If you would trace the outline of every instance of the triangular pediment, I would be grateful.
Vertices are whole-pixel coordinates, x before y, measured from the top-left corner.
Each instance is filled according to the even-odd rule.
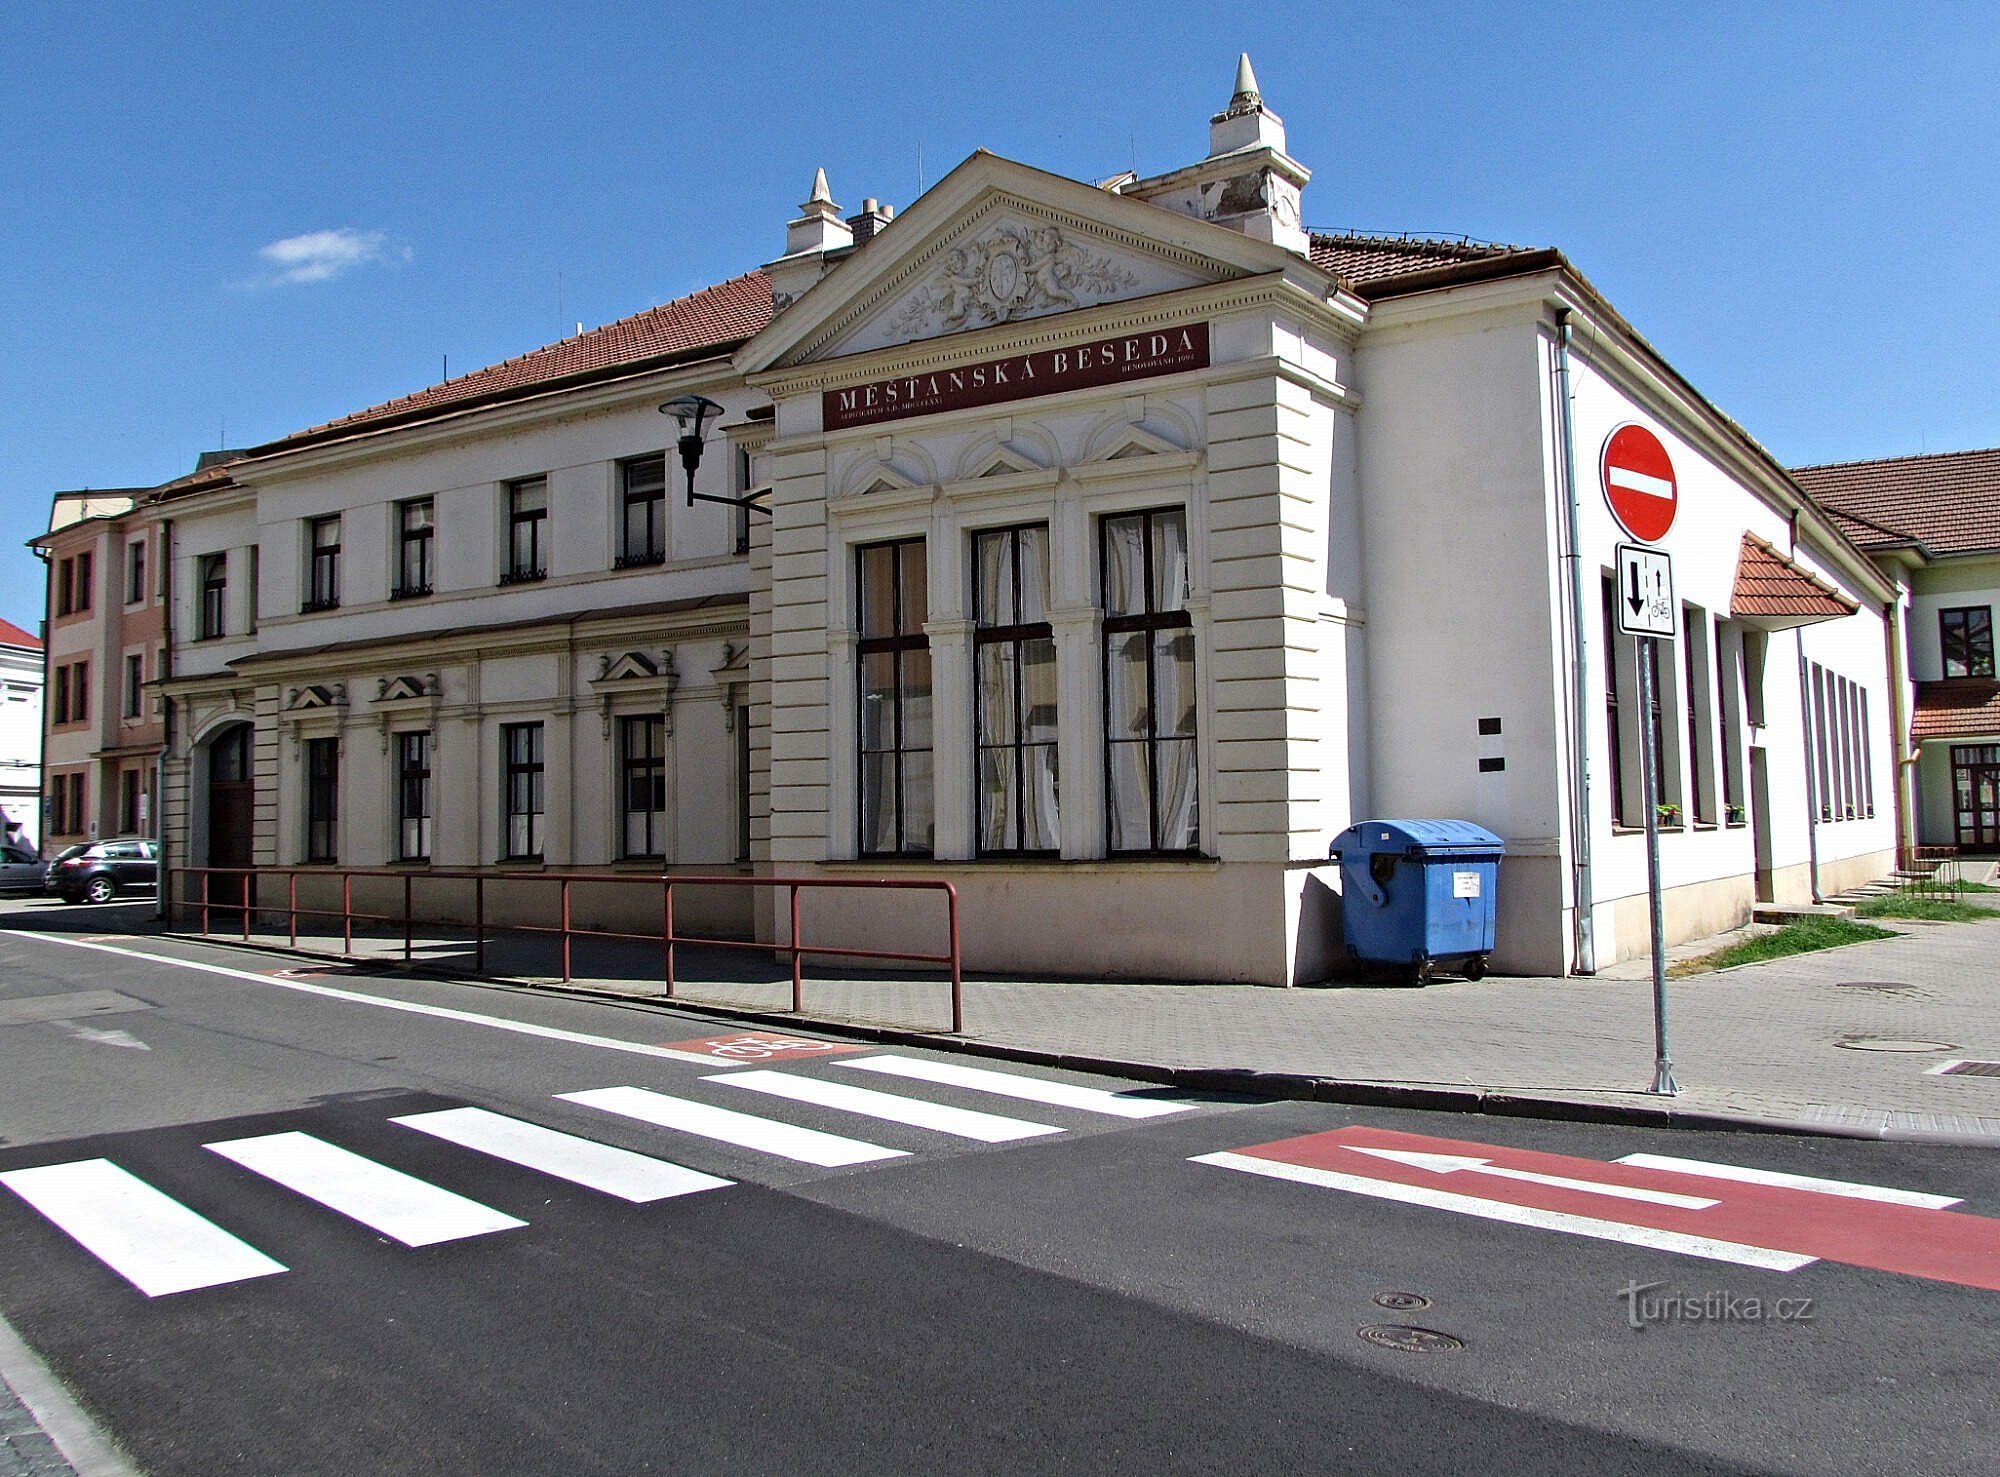
[[[434,674],[421,677],[406,675],[388,679],[378,681],[377,703],[425,700],[438,694],[438,680]]]
[[[629,651],[615,657],[607,655],[600,658],[600,669],[592,683],[646,681],[659,679],[663,667],[644,652]]]
[[[736,366],[746,374],[863,353],[1276,271],[1316,276],[1316,270],[1290,251],[1170,210],[1014,163],[982,151],[971,157],[789,306],[738,353]]]
[[[305,712],[345,706],[345,685],[337,683],[330,685],[314,684],[291,690],[286,707],[289,712]]]

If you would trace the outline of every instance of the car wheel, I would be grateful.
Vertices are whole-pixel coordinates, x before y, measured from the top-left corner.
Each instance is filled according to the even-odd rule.
[[[85,898],[92,903],[103,903],[111,900],[116,891],[115,881],[108,877],[100,876],[89,879],[85,889]]]

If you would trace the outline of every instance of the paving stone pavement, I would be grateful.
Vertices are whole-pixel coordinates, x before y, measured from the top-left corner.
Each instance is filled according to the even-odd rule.
[[[4,1381],[0,1381],[0,1477],[74,1477],[74,1469],[62,1456],[52,1441]]]

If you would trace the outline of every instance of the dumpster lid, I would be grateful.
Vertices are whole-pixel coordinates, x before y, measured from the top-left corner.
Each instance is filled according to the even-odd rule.
[[[1335,839],[1333,850],[1352,850],[1360,853],[1403,852],[1416,847],[1431,855],[1504,854],[1505,844],[1502,838],[1475,823],[1456,819],[1383,819],[1358,822]]]

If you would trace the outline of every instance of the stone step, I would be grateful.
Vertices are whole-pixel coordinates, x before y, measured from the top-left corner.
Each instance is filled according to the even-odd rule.
[[[1799,921],[1810,918],[1852,918],[1856,916],[1856,907],[1833,902],[1815,904],[1783,905],[1758,904],[1752,913],[1756,922],[1780,924]]]

